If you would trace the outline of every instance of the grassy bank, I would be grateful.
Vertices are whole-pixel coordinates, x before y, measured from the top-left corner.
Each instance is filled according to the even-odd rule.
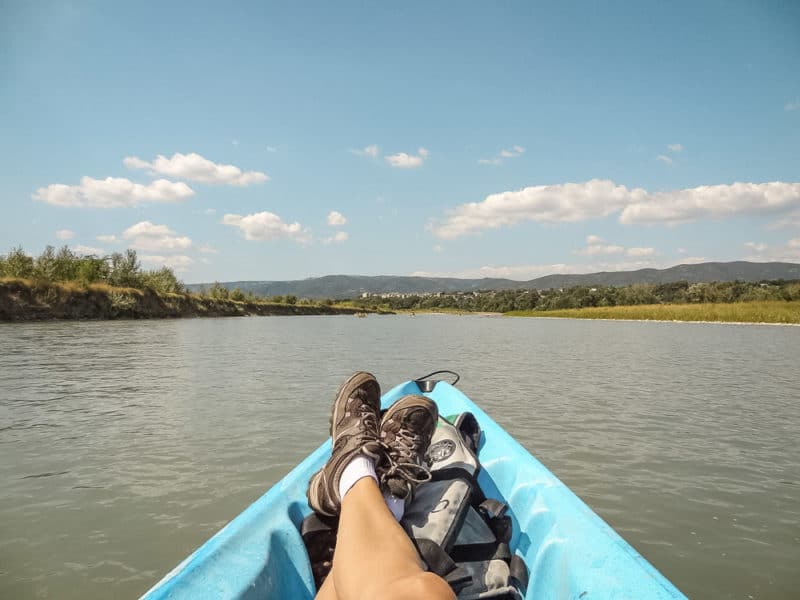
[[[755,302],[695,304],[668,304],[602,307],[541,311],[513,311],[506,313],[508,316],[604,319],[729,322],[754,323],[800,323],[800,301],[757,301]]]
[[[122,319],[239,316],[260,315],[321,315],[352,314],[365,311],[361,308],[330,306],[322,304],[287,304],[268,302],[211,298],[206,296],[187,293],[161,293],[148,289],[114,287],[104,284],[91,284],[83,286],[73,282],[46,282],[21,279],[0,278],[0,321],[28,321],[62,319]]]

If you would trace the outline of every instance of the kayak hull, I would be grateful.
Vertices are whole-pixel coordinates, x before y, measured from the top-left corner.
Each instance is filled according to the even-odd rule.
[[[486,496],[503,500],[508,504],[513,523],[511,550],[522,557],[531,575],[525,598],[648,599],[672,599],[686,597],[546,468],[458,389],[441,381],[426,395],[436,402],[443,416],[469,411],[474,414],[483,431],[479,456],[482,468],[478,480]],[[305,495],[309,479],[328,459],[331,447],[330,438],[268,491],[199,548],[142,597],[151,600],[173,598],[313,598],[315,591],[311,569],[298,527],[310,512]],[[406,394],[421,393],[415,382],[409,381],[385,393],[381,402],[385,408]]]

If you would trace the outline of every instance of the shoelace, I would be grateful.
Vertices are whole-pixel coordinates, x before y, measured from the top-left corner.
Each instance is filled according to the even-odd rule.
[[[384,474],[384,479],[396,476],[412,484],[420,484],[431,480],[431,473],[428,468],[414,461],[413,457],[418,453],[416,449],[421,445],[421,436],[410,431],[401,428],[395,439],[394,445],[390,446],[384,442],[380,442],[384,448],[389,467]]]

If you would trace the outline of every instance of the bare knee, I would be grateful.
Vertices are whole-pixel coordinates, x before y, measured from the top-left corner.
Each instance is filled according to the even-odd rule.
[[[387,600],[410,600],[423,598],[433,600],[455,600],[455,595],[449,585],[440,577],[433,573],[427,572],[421,572],[397,579],[385,586],[385,590],[377,596],[370,594],[369,599],[380,598]]]

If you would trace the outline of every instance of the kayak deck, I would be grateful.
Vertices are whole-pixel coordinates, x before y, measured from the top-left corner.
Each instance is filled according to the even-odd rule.
[[[481,468],[478,481],[486,496],[501,499],[508,504],[513,523],[511,550],[523,557],[531,575],[525,598],[639,598],[684,598],[683,594],[651,565],[556,477],[459,390],[445,382],[439,382],[431,392],[424,394],[436,402],[442,415],[471,411],[484,431],[479,454]],[[310,513],[305,494],[309,479],[330,456],[331,443],[329,439],[281,480],[186,559],[142,597],[151,600],[169,598],[313,598],[315,591],[310,564],[299,531],[300,522]],[[413,380],[389,390],[381,399],[384,409],[402,396],[421,392]]]

